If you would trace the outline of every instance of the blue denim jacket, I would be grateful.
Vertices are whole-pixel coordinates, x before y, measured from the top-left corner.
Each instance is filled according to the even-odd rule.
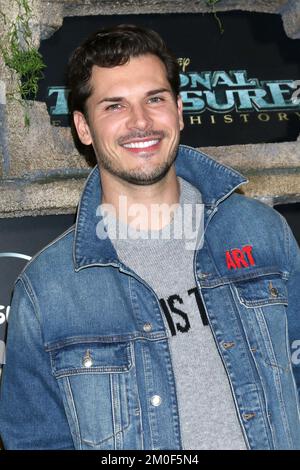
[[[110,240],[97,238],[96,229],[99,219],[97,208],[101,200],[100,178],[97,166],[89,176],[79,206],[76,224],[34,257],[16,281],[8,328],[7,363],[4,368],[0,404],[0,431],[5,447],[11,449],[182,449],[176,389],[168,342],[158,298],[148,285],[119,260]],[[300,449],[300,429],[299,406],[300,366],[292,358],[293,347],[300,340],[300,256],[298,247],[284,219],[271,208],[234,192],[245,180],[239,173],[188,147],[180,146],[176,162],[177,174],[200,189],[205,207],[205,239],[203,247],[195,253],[194,264],[195,278],[223,364],[227,373],[241,426],[249,449]],[[154,406],[151,398],[156,395],[161,397],[160,406]]]

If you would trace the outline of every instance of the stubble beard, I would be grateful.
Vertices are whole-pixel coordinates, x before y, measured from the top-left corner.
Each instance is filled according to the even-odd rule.
[[[100,169],[103,168],[112,175],[128,183],[141,186],[151,185],[156,183],[163,179],[167,174],[172,166],[176,158],[179,144],[179,138],[173,150],[166,161],[162,163],[158,166],[154,168],[151,172],[147,172],[142,170],[132,170],[128,171],[118,168],[110,158],[103,152],[99,151],[95,151]]]

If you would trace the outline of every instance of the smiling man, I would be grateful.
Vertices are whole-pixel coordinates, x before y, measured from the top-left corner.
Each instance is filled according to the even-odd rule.
[[[102,202],[111,203],[116,206],[120,194],[127,197],[129,206],[134,203],[145,204],[150,211],[150,204],[177,203],[179,199],[179,188],[174,165],[179,143],[180,131],[183,127],[182,102],[177,90],[173,90],[167,78],[165,65],[159,57],[150,53],[129,57],[125,64],[108,67],[93,65],[89,83],[92,92],[85,102],[84,112],[74,109],[74,121],[80,140],[87,145],[93,145],[101,171]]]
[[[300,258],[298,247],[284,219],[270,208],[234,192],[247,180],[234,170],[220,164],[201,152],[179,144],[183,122],[177,61],[155,31],[130,25],[120,25],[94,34],[73,52],[69,65],[70,105],[77,134],[83,144],[93,147],[98,163],[89,176],[79,204],[76,225],[35,256],[17,279],[10,314],[6,362],[0,396],[0,433],[7,449],[92,449],[96,450],[149,449],[300,449],[299,394],[297,389],[300,385],[299,364],[293,364],[290,349],[300,338],[299,304]]]
[[[180,131],[183,127],[182,114],[182,103],[180,97],[175,95],[167,79],[165,67],[159,58],[151,54],[130,58],[126,64],[108,68],[94,66],[91,73],[90,84],[93,94],[87,99],[85,116],[78,111],[74,111],[74,120],[81,141],[87,145],[93,144],[100,165],[102,169],[102,179],[106,178],[107,184],[112,179],[140,185],[152,185],[161,180],[169,173],[175,159],[179,142]],[[174,181],[175,172],[173,168],[171,172]]]

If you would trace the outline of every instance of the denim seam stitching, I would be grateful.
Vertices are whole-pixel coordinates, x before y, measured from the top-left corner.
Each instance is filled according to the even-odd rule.
[[[134,372],[135,388],[139,410],[139,419],[141,434],[141,445],[142,451],[144,448],[144,440],[143,421],[143,414],[140,397],[140,388],[137,383],[137,378],[136,359],[136,343],[133,343],[132,348],[132,353],[134,357]]]
[[[260,372],[259,367],[257,367],[254,353],[251,350],[250,346],[249,344],[249,348],[251,356],[256,368],[257,373],[261,383],[261,392],[263,395],[265,401],[263,404],[262,399],[260,395],[260,391],[258,389],[258,397],[262,412],[262,419],[263,419],[266,430],[268,429],[267,424],[269,427],[272,439],[272,443],[269,442],[268,433],[266,432],[267,436],[268,444],[273,446],[274,448],[275,436],[275,431],[268,412],[268,399],[263,384],[263,379]],[[265,414],[263,411],[265,408]]]
[[[277,394],[281,408],[280,412],[284,425],[287,437],[290,447],[292,447],[292,444],[286,411],[282,390],[282,386],[279,374],[277,368],[272,368],[272,373],[276,384]],[[262,337],[265,336],[262,330],[263,327],[268,338],[267,342],[265,342],[266,348],[268,352],[269,357],[273,359],[275,364],[277,363],[275,354],[270,336],[269,331],[263,312],[261,308],[255,309],[258,319],[258,323],[259,327]]]
[[[233,283],[246,281],[272,275],[280,276],[281,279],[287,279],[286,272],[279,271],[278,268],[273,270],[269,269],[271,270],[266,271],[249,273],[241,275],[235,278],[226,276],[222,277],[219,279],[209,281],[200,281],[201,288],[213,288]]]
[[[273,439],[273,433],[270,421],[265,415],[264,410],[267,405],[267,400],[265,392],[263,386],[263,381],[261,375],[257,366],[257,362],[253,353],[250,345],[248,336],[240,314],[239,304],[238,306],[237,301],[238,299],[237,294],[233,288],[235,286],[229,285],[230,289],[232,298],[234,303],[234,309],[240,321],[244,334],[245,347],[247,347],[247,351],[249,356],[249,361],[250,365],[253,364],[252,368],[255,369],[258,379],[260,380],[261,390],[265,400],[265,403],[262,403],[259,386],[253,372],[253,385],[257,394],[259,402],[261,409],[261,414],[266,435],[266,439],[269,445],[271,445],[270,440],[268,434],[268,424],[270,427],[271,435]],[[241,424],[243,431],[244,436],[249,449],[251,449],[253,438],[250,439],[247,432],[246,427],[241,415],[241,410],[237,403],[237,413],[239,409],[239,415],[241,420]],[[234,400],[236,401],[235,393],[233,393]]]
[[[70,404],[68,399],[67,402],[71,407],[72,407],[76,431],[80,449],[82,449],[81,440],[81,435],[80,428],[77,411],[76,408],[72,391],[70,383],[68,376],[66,379],[67,387],[68,392],[71,402]],[[71,409],[70,408],[70,411],[71,413]]]
[[[129,370],[117,370],[113,369],[107,370],[109,369],[103,370],[96,370],[96,368],[88,371],[83,369],[70,369],[62,370],[60,373],[56,368],[54,373],[57,378],[72,376],[81,375],[96,375],[113,374],[117,374],[128,373]]]
[[[24,273],[22,277],[19,278],[19,280],[22,284],[25,291],[28,297],[33,308],[34,314],[41,328],[41,317],[37,302],[37,300],[30,282],[28,278]]]
[[[146,357],[147,351],[144,350],[149,346],[147,345],[141,344],[142,354],[142,359],[144,367],[145,386],[146,390],[146,403],[148,420],[150,437],[151,447],[152,450],[154,446],[154,444],[151,419],[151,412],[149,399],[148,380],[148,366],[147,364],[148,362]],[[153,385],[152,388],[153,390]]]
[[[63,340],[52,343],[47,343],[45,346],[46,351],[49,352],[58,350],[68,346],[79,344],[95,343],[96,344],[117,344],[126,342],[139,340],[154,341],[158,341],[168,339],[164,331],[162,334],[161,332],[152,334],[144,334],[139,332],[132,335],[116,337],[93,337],[89,338],[85,337],[74,337],[67,340]]]
[[[116,431],[115,412],[115,405],[116,407],[115,400],[115,396],[113,378],[112,374],[109,374],[110,389],[111,403],[112,418],[113,430],[114,448],[116,450],[117,450],[116,445]]]

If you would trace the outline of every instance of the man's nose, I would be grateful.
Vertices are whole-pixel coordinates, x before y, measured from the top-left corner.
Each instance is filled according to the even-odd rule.
[[[146,107],[142,105],[136,105],[131,107],[128,123],[128,127],[132,129],[133,128],[142,130],[146,130],[152,127],[152,120]]]

